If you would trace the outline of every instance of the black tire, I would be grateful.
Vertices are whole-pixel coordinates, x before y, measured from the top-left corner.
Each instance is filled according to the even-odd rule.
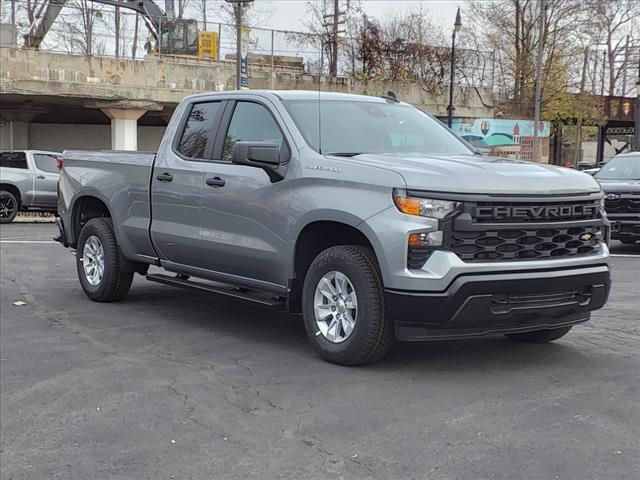
[[[0,224],[7,224],[12,222],[15,218],[18,212],[19,207],[19,203],[14,194],[8,191],[0,190]]]
[[[374,254],[368,249],[357,246],[335,246],[322,251],[312,262],[305,276],[302,299],[304,325],[311,344],[321,357],[330,362],[342,365],[358,365],[375,362],[384,356],[390,348],[394,339],[392,322],[385,315],[383,284]],[[335,271],[347,276],[357,296],[357,309],[354,327],[350,335],[340,343],[334,343],[323,335],[315,319],[314,306],[314,298],[317,286],[325,274]]]
[[[564,336],[573,328],[569,326],[555,329],[542,330],[523,333],[509,334],[505,335],[510,339],[516,341],[528,343],[544,343],[556,340]]]
[[[105,218],[96,218],[88,221],[83,227],[78,240],[76,256],[77,273],[82,287],[85,293],[91,300],[101,302],[111,302],[123,299],[129,291],[133,278],[133,272],[125,272],[120,269],[120,254],[111,219]],[[91,284],[85,273],[83,258],[86,241],[93,236],[97,237],[102,247],[104,254],[104,272],[100,281],[95,285]]]

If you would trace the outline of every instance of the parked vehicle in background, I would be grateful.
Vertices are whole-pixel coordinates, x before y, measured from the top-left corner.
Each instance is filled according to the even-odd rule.
[[[631,152],[616,156],[605,165],[601,169],[595,176],[605,193],[605,208],[607,216],[611,223],[611,237],[624,243],[633,244],[640,239],[640,152]]]
[[[75,258],[80,284],[89,298],[102,302],[120,300],[128,293],[135,271],[153,281],[212,292],[302,314],[309,341],[324,359],[347,366],[372,362],[384,356],[393,340],[420,341],[504,334],[515,340],[540,343],[559,339],[607,301],[610,281],[601,188],[591,176],[559,167],[483,156],[430,115],[395,99],[331,93],[283,91],[252,91],[206,94],[184,98],[171,120],[157,153],[100,151],[64,151],[60,185],[58,241],[77,250]],[[148,265],[157,265],[177,275],[147,274]]]
[[[11,223],[19,211],[26,210],[53,212],[57,212],[57,184],[59,176],[57,161],[60,154],[56,152],[33,150],[0,151],[0,223]]]

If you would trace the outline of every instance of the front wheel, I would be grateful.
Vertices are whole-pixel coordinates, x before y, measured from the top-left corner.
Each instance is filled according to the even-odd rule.
[[[556,340],[564,336],[570,331],[572,327],[564,327],[562,328],[552,329],[521,333],[511,334],[506,335],[509,339],[521,342],[530,343],[544,343]]]
[[[10,191],[0,190],[0,224],[4,224],[11,223],[15,218],[18,212],[18,202],[15,196]]]
[[[119,247],[117,243],[111,220],[106,218],[96,218],[88,221],[84,226],[79,236],[76,255],[77,272],[82,287],[86,295],[92,300],[100,302],[107,302],[118,301],[125,297],[129,290],[133,279],[133,272],[123,272],[120,267]]]
[[[374,254],[368,249],[357,246],[336,246],[324,250],[312,262],[305,277],[303,291],[303,316],[306,332],[311,343],[318,353],[327,361],[343,365],[358,365],[374,362],[386,354],[393,342],[393,325],[385,315],[384,300],[384,290]]]

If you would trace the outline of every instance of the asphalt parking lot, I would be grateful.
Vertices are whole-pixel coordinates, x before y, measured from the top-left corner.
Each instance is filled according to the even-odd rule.
[[[138,277],[126,301],[103,305],[89,301],[78,286],[73,255],[51,240],[56,228],[50,224],[11,224],[0,228],[1,295],[0,358],[1,467],[3,480],[16,479],[342,479],[640,479],[640,247],[613,245],[614,284],[608,305],[560,341],[546,345],[517,344],[501,338],[453,342],[396,345],[388,357],[371,367],[347,368],[326,364],[312,352],[299,319],[245,304],[155,284]]]

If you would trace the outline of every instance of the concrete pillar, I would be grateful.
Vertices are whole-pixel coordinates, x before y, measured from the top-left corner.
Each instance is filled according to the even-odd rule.
[[[113,150],[137,150],[138,146],[137,139],[137,120],[147,112],[143,109],[106,108],[101,109],[111,120],[111,145]]]
[[[36,108],[29,105],[13,105],[3,106],[3,110],[0,116],[0,149],[28,149],[31,147],[30,142],[30,122],[45,110]]]

